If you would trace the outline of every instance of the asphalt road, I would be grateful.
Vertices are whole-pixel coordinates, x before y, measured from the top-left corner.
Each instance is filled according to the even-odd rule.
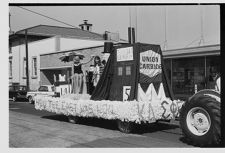
[[[45,111],[35,110],[34,105],[27,102],[13,102],[9,101],[9,111],[14,113],[23,114],[27,116],[32,116],[40,119],[43,121],[47,121],[55,124],[59,124],[64,123],[64,128],[68,128],[68,132],[72,126],[80,131],[85,129],[89,132],[95,133],[95,130],[98,129],[98,132],[104,135],[104,139],[97,139],[97,138],[93,141],[89,142],[85,141],[85,144],[82,144],[82,147],[123,147],[142,147],[146,148],[157,147],[194,147],[187,144],[184,139],[182,135],[181,130],[179,127],[178,121],[174,121],[170,123],[160,122],[156,124],[136,125],[136,129],[134,133],[130,134],[123,134],[118,131],[115,121],[106,120],[102,119],[90,118],[80,118],[78,125],[74,125],[68,122],[67,117],[63,115],[59,115]],[[122,135],[118,137],[107,137],[107,135],[115,135]],[[70,145],[70,147],[81,147],[79,144],[73,144],[75,145]],[[81,134],[81,138],[86,139],[86,133],[83,133],[83,137]],[[11,140],[13,136],[10,135]]]

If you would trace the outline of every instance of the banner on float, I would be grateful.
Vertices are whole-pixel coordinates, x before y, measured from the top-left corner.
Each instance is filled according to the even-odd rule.
[[[151,50],[146,50],[148,51],[141,52],[140,55],[140,73],[149,77],[150,78],[152,78],[156,76],[161,73],[162,73],[161,62],[161,58],[160,54],[157,53]]]
[[[124,61],[130,61],[134,59],[133,56],[133,47],[127,47],[125,48],[121,48],[117,49],[117,62]]]

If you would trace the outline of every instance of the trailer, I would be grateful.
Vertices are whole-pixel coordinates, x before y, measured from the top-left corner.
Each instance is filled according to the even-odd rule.
[[[101,77],[92,95],[84,94],[70,94],[59,97],[39,96],[35,96],[35,108],[39,110],[44,110],[58,114],[63,114],[67,116],[69,121],[73,123],[77,123],[80,117],[93,117],[113,120],[117,121],[118,128],[121,132],[128,133],[134,131],[134,124],[153,123],[162,120],[170,121],[179,118],[180,122],[180,126],[187,141],[196,146],[215,146],[221,144],[221,132],[220,128],[221,124],[220,117],[220,92],[218,91],[208,89],[200,91],[189,98],[186,102],[179,100],[175,100],[166,75],[161,49],[159,45],[146,44],[140,43],[131,44],[115,45],[110,48],[110,55]]]

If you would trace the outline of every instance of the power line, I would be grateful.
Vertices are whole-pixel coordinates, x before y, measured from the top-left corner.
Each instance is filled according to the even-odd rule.
[[[69,26],[76,28],[79,28],[75,26],[67,23],[54,18],[47,16],[42,14],[28,9],[20,6],[16,6],[18,7],[25,10],[33,13],[41,16],[55,21],[66,25]]]
[[[199,36],[197,39],[195,39],[187,45],[184,47],[186,48],[193,44],[195,42],[199,40]]]

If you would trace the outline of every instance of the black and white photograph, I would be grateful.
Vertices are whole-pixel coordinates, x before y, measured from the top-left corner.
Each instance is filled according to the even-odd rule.
[[[9,2],[7,7],[8,37],[8,52],[7,56],[8,64],[8,103],[8,122],[8,148],[143,148],[223,148],[222,139],[223,131],[221,126],[222,122],[221,107],[221,57],[221,4],[212,3],[193,3],[189,4],[175,3],[66,3],[53,3],[17,3]]]

